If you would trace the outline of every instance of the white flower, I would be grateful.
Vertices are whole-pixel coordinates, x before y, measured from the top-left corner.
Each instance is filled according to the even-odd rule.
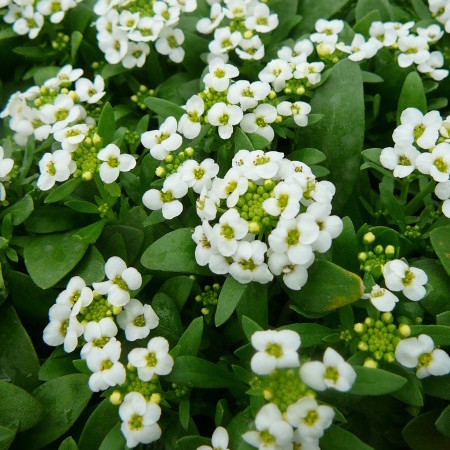
[[[129,42],[127,32],[119,29],[115,29],[114,34],[106,39],[99,39],[99,48],[104,52],[106,61],[111,64],[117,64],[124,59],[128,52],[128,48]]]
[[[211,442],[212,446],[203,445],[197,448],[197,450],[228,450],[229,439],[228,434],[226,429],[222,427],[217,427],[214,432],[212,436]]]
[[[86,342],[80,353],[81,358],[88,360],[92,357],[96,359],[95,352],[99,351],[109,342],[114,342],[116,336],[118,331],[116,324],[110,317],[106,317],[97,322],[92,321],[87,323],[84,330],[84,338]]]
[[[54,89],[62,85],[71,84],[82,76],[84,70],[80,69],[74,69],[69,63],[60,69],[55,77],[49,79],[45,81],[44,86]]]
[[[4,150],[2,146],[0,146],[0,201],[1,201],[5,200],[6,194],[2,181],[6,181],[9,174],[13,168],[14,166],[14,160],[10,158],[4,158]]]
[[[146,42],[155,41],[158,37],[160,33],[164,26],[163,21],[156,17],[145,16],[140,19],[137,25],[137,28],[128,34],[128,38],[133,41],[140,42]]]
[[[98,351],[91,351],[86,361],[88,368],[93,372],[89,379],[89,388],[94,392],[108,389],[110,387],[123,384],[126,378],[126,372],[124,366],[119,361],[121,350],[121,346],[120,341],[115,340],[111,340],[102,348],[95,349]]]
[[[306,264],[314,254],[311,246],[319,236],[320,229],[314,220],[313,216],[306,214],[301,214],[298,218],[290,219],[280,219],[275,229],[273,229],[268,238],[270,248],[279,253],[286,253],[292,264]]]
[[[277,27],[279,23],[277,14],[271,14],[269,8],[266,4],[262,3],[257,3],[253,10],[252,14],[246,18],[244,23],[246,27],[250,30],[255,30],[259,33],[268,33],[272,31]]]
[[[430,44],[433,44],[440,40],[444,34],[444,32],[440,27],[440,26],[436,24],[432,24],[427,27],[428,28],[417,27],[416,31],[418,35],[422,37],[427,39]]]
[[[297,352],[300,346],[301,342],[300,336],[295,332],[291,330],[283,330],[279,331],[272,330],[254,332],[251,338],[252,345],[257,351],[251,360],[251,370],[258,375],[265,375],[269,374],[278,368],[291,368],[299,366],[299,358]]]
[[[192,238],[197,245],[195,252],[195,256],[197,263],[201,266],[208,265],[212,255],[215,253],[213,249],[210,241],[211,233],[211,227],[208,222],[204,221],[201,223],[203,224],[196,227],[192,236]]]
[[[292,447],[293,431],[291,425],[284,421],[281,413],[278,407],[274,403],[270,403],[263,406],[259,411],[255,418],[256,431],[249,431],[243,434],[242,437],[246,442],[260,450],[266,450],[285,449]],[[271,444],[266,444],[268,440]]]
[[[269,214],[277,217],[279,216],[284,219],[293,219],[299,213],[300,207],[300,202],[303,192],[300,186],[296,183],[285,181],[277,184],[273,190],[273,196],[265,200],[262,205],[265,211]]]
[[[399,50],[401,52],[398,57],[398,63],[400,67],[404,68],[408,67],[413,63],[417,64],[421,64],[425,62],[429,59],[430,54],[428,51],[428,44],[427,39],[417,36],[411,35],[401,36],[398,41]]]
[[[215,244],[222,255],[227,257],[232,255],[237,249],[238,245],[237,241],[242,239],[248,234],[248,224],[246,220],[242,219],[235,208],[230,209],[221,216],[218,224],[214,225],[212,231],[212,235]]]
[[[332,207],[330,203],[323,203],[317,202],[308,206],[307,211],[308,215],[312,216],[319,228],[319,235],[315,242],[312,245],[313,250],[324,253],[330,249],[332,240],[339,236],[343,229],[343,222],[337,215],[330,216]]]
[[[155,16],[154,17],[158,20],[162,21],[166,27],[174,25],[178,23],[180,12],[180,8],[178,4],[176,5],[170,6],[164,1],[157,1],[152,5]]]
[[[239,104],[242,110],[245,111],[251,108],[254,108],[258,105],[259,101],[266,99],[269,94],[271,89],[269,83],[259,81],[251,83],[246,80],[238,80],[229,87],[227,94],[227,100],[232,104]]]
[[[293,76],[297,79],[306,79],[312,85],[319,83],[321,79],[321,75],[320,74],[323,70],[325,66],[323,62],[315,62],[311,63],[303,62],[296,65],[296,68]]]
[[[72,152],[76,150],[79,144],[84,141],[89,131],[89,128],[85,123],[79,124],[67,127],[54,132],[54,139],[61,143],[62,149],[68,152]]]
[[[78,339],[83,333],[83,328],[72,313],[71,308],[63,304],[54,304],[49,310],[49,317],[50,321],[43,331],[43,339],[46,344],[52,346],[58,346],[64,343],[64,351],[68,353],[72,352],[78,346]]]
[[[338,39],[338,35],[343,29],[345,23],[341,20],[333,20],[329,21],[324,19],[320,19],[316,21],[315,26],[316,33],[311,34],[310,38],[312,42],[320,43],[335,44]]]
[[[422,299],[426,294],[426,290],[424,286],[428,280],[426,273],[421,269],[410,267],[403,261],[398,259],[390,261],[384,265],[383,272],[385,283],[387,288],[395,292],[400,290],[410,300],[417,301]]]
[[[304,264],[292,264],[292,263],[286,253],[279,253],[269,250],[269,256],[268,265],[271,272],[275,275],[279,275],[283,274],[283,281],[287,287],[293,290],[299,290],[306,284],[308,277],[307,268],[313,263],[315,258],[313,254],[308,262]]]
[[[350,54],[349,59],[356,62],[361,61],[365,59],[369,59],[373,57],[383,45],[380,41],[374,38],[371,38],[366,42],[364,38],[361,34],[355,34],[352,42],[348,50],[343,48],[337,43],[337,48],[343,51],[347,51],[352,54]]]
[[[444,142],[437,145],[432,151],[432,153],[426,152],[419,155],[416,162],[418,170],[425,174],[429,174],[436,182],[444,182],[448,181],[450,173],[450,143]]]
[[[238,106],[234,105],[228,105],[223,102],[220,102],[213,105],[211,109],[208,111],[207,118],[209,123],[214,126],[218,126],[218,132],[220,137],[225,140],[230,138],[233,132],[233,126],[238,124],[241,120],[243,116],[242,110]]]
[[[416,374],[418,378],[424,378],[430,375],[437,376],[447,375],[450,371],[450,356],[443,350],[435,348],[432,338],[422,333],[418,338],[414,337],[402,340],[397,346],[395,352],[395,356],[397,361],[404,366],[410,368],[417,368]]]
[[[427,74],[431,78],[436,81],[440,81],[447,77],[449,72],[445,69],[441,69],[444,65],[444,58],[441,52],[435,51],[430,53],[430,58],[423,63],[418,65],[417,68],[419,72]]]
[[[150,209],[155,210],[163,209],[162,210],[163,217],[169,220],[180,215],[183,210],[183,204],[178,200],[186,195],[188,191],[188,186],[182,179],[179,173],[174,173],[165,179],[162,190],[160,191],[156,189],[151,189],[145,192],[142,199],[145,206]]]
[[[277,53],[277,57],[288,62],[291,62],[295,65],[306,61],[308,56],[314,51],[314,47],[312,43],[309,39],[302,39],[296,42],[293,49],[287,46],[283,46]]]
[[[199,196],[196,200],[196,210],[198,217],[202,220],[214,220],[217,214],[217,207],[220,203],[220,200],[213,189],[209,190],[204,186],[201,191]],[[219,179],[215,178],[214,182]]]
[[[424,149],[429,149],[434,147],[439,136],[439,129],[442,123],[442,119],[438,111],[432,111],[424,115],[417,108],[407,108],[402,112],[400,120],[401,124],[394,130],[393,139],[396,144],[412,144],[416,142],[418,146]]]
[[[217,26],[219,26],[225,15],[222,6],[218,3],[214,3],[211,7],[210,14],[210,18],[202,18],[196,23],[196,28],[198,32],[204,34],[208,34],[212,32]]]
[[[264,69],[260,72],[258,76],[261,81],[267,82],[272,84],[275,91],[279,92],[285,87],[286,81],[293,77],[293,72],[291,67],[289,63],[281,59],[274,59],[269,62]]]
[[[209,72],[204,76],[203,81],[207,88],[212,88],[217,91],[221,92],[225,91],[228,87],[231,79],[237,77],[239,74],[239,70],[233,65],[224,63],[224,61],[219,58],[214,58],[209,64]]]
[[[294,442],[294,449],[298,447],[302,450],[320,450],[319,444],[319,440],[317,439],[303,437],[299,430],[295,430],[294,433],[293,444]]]
[[[158,327],[159,319],[151,306],[147,304],[142,304],[139,300],[131,299],[124,307],[122,312],[117,317],[117,321],[119,325],[125,332],[125,336],[128,341],[133,341],[145,338],[149,335],[150,330]]]
[[[226,53],[235,48],[241,42],[242,36],[240,32],[238,31],[231,32],[230,27],[225,27],[216,29],[214,33],[214,39],[210,42],[208,47],[211,53],[215,55]]]
[[[273,276],[264,262],[264,257],[267,250],[266,244],[258,240],[255,240],[251,242],[243,241],[238,243],[237,249],[233,256],[234,261],[229,268],[229,273],[238,281],[243,284],[253,281],[263,284],[270,282],[273,278]]]
[[[325,352],[323,358],[323,363],[319,361],[312,361],[304,363],[300,369],[300,374],[302,381],[315,390],[321,391],[330,388],[343,392],[349,391],[356,379],[356,373],[351,365],[346,362],[339,353],[330,347],[328,347]]]
[[[230,168],[226,174],[223,180],[216,178],[215,186],[217,186],[217,190],[216,192],[219,198],[226,198],[227,207],[230,208],[235,207],[241,195],[245,194],[248,188],[248,180],[244,175],[243,177],[239,170],[235,168]]]
[[[254,113],[249,113],[243,116],[240,125],[243,131],[247,133],[255,133],[264,137],[269,141],[272,141],[274,137],[274,133],[273,129],[269,124],[275,122],[277,115],[277,110],[274,106],[267,104],[261,104],[255,108]]]
[[[52,188],[56,182],[66,181],[75,170],[75,163],[72,161],[70,153],[63,150],[58,150],[53,153],[45,153],[39,163],[40,175],[37,181],[37,187],[42,190],[46,191]]]
[[[108,259],[105,265],[105,271],[108,281],[93,283],[93,287],[99,294],[108,296],[108,302],[114,306],[124,306],[130,301],[130,295],[129,291],[133,291],[139,289],[142,283],[142,278],[140,273],[133,267],[127,267],[124,261],[120,257],[114,256]]]
[[[447,182],[442,182],[437,184],[435,190],[435,194],[439,199],[443,201],[442,207],[442,211],[443,213],[446,217],[450,217],[450,181],[445,181]]]
[[[397,40],[397,34],[395,29],[379,21],[375,21],[370,25],[369,34],[372,38],[377,39],[383,46],[387,47],[391,47]]]
[[[275,178],[279,169],[279,163],[283,158],[283,153],[274,151],[265,152],[261,150],[257,150],[250,152],[247,150],[241,150],[233,156],[232,164],[234,167],[238,167],[242,174],[251,180],[268,179]]]
[[[299,126],[303,127],[307,126],[308,122],[308,115],[311,110],[311,106],[307,103],[299,101],[292,103],[287,101],[283,101],[277,105],[277,111],[279,115],[286,116],[292,116],[295,123]]]
[[[390,312],[395,308],[396,304],[399,300],[394,294],[387,289],[381,287],[376,283],[372,288],[371,292],[362,296],[362,298],[369,299],[372,304],[378,311],[385,312]]]
[[[394,178],[403,178],[411,174],[416,169],[416,161],[420,153],[415,147],[410,144],[402,143],[404,144],[398,144],[393,147],[388,147],[383,149],[380,155],[380,161],[383,166],[393,171]]]
[[[97,158],[103,162],[99,168],[100,179],[107,184],[113,183],[119,176],[119,172],[127,172],[133,169],[136,165],[136,160],[132,155],[126,154],[120,154],[120,150],[118,146],[114,144],[109,144],[97,153]]]
[[[41,13],[35,12],[33,7],[31,4],[24,7],[21,11],[21,17],[16,20],[13,25],[13,31],[19,35],[23,35],[28,34],[29,39],[35,39],[39,33],[44,23],[44,19]]]
[[[123,57],[122,64],[125,68],[130,69],[134,67],[142,67],[145,63],[146,58],[150,52],[150,48],[147,43],[141,42],[135,43],[133,42],[129,42],[128,47],[127,54]]]
[[[96,75],[93,82],[85,78],[81,78],[76,82],[75,87],[75,91],[78,97],[81,102],[86,102],[90,104],[94,104],[98,102],[106,93],[104,90],[104,80],[100,75]]]
[[[324,430],[330,427],[334,418],[335,413],[331,407],[324,405],[318,405],[317,401],[310,397],[304,397],[288,407],[286,413],[287,420],[292,426],[297,428],[300,435],[306,438],[317,439],[323,436]]]
[[[170,373],[174,363],[173,359],[169,354],[169,342],[164,338],[158,336],[150,340],[147,345],[147,348],[136,348],[130,351],[128,358],[130,364],[137,368],[139,378],[143,381],[150,381],[154,374],[159,375],[166,375]]]
[[[265,52],[263,43],[258,35],[255,35],[249,39],[242,39],[239,44],[239,45],[235,50],[237,54],[241,59],[246,60],[259,60],[263,57]]]
[[[185,51],[181,46],[183,43],[185,38],[182,30],[165,27],[160,33],[158,39],[155,44],[155,47],[158,52],[163,55],[168,55],[169,59],[176,63],[180,63],[184,59]]]
[[[52,132],[56,131],[66,127],[80,118],[82,114],[82,111],[79,105],[74,106],[74,102],[70,95],[66,94],[60,94],[54,99],[53,104],[47,104],[42,107],[40,111],[46,119],[46,123],[53,123]]]
[[[202,98],[198,95],[194,95],[189,99],[184,107],[186,109],[187,113],[182,116],[179,120],[178,125],[178,131],[184,135],[187,139],[193,139],[199,135],[201,130],[201,126],[200,119],[205,109],[204,102]]]
[[[65,290],[60,293],[57,298],[56,301],[57,304],[62,304],[72,309],[72,313],[76,316],[80,311],[80,309],[89,305],[92,301],[93,297],[93,293],[91,289],[87,287],[85,282],[80,276],[75,276],[70,279]]]
[[[119,4],[120,0],[99,0],[95,3],[94,8],[94,13],[100,16],[104,15],[113,8],[117,5]]]
[[[200,194],[205,186],[208,190],[211,186],[212,180],[219,172],[219,166],[212,158],[208,158],[199,163],[192,159],[187,160],[179,167],[178,172],[181,176],[182,180],[197,193]]]
[[[146,401],[142,394],[135,392],[130,392],[125,396],[123,401],[119,408],[119,415],[122,421],[121,430],[126,439],[126,444],[128,448],[135,448],[139,443],[148,444],[157,440],[161,437],[161,429],[157,423],[161,415],[161,408],[155,403]]]
[[[197,8],[197,0],[166,0],[169,5],[179,7],[182,12],[192,12],[196,10]]]
[[[76,4],[76,2],[72,0],[40,0],[36,6],[38,11],[42,14],[46,16],[50,16],[50,21],[55,24],[59,23],[63,20],[66,10],[73,8]]]
[[[145,132],[141,135],[141,142],[145,148],[150,149],[150,153],[155,159],[162,160],[172,151],[176,150],[182,145],[182,137],[176,133],[177,129],[177,122],[175,117],[170,116],[162,123],[158,130],[153,130]]]

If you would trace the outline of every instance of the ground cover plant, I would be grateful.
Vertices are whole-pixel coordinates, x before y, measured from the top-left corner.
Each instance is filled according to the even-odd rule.
[[[444,450],[450,447],[450,280],[450,107],[450,0],[421,0],[5,0],[0,2],[1,102],[0,187],[0,449],[120,450],[128,448],[188,450],[276,450]]]

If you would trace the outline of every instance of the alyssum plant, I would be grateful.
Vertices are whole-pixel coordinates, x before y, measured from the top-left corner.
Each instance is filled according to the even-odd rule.
[[[450,2],[446,0],[221,0],[12,1],[0,2],[3,21],[0,32],[3,121],[0,146],[0,338],[0,449],[72,449],[295,450],[442,450],[450,446],[450,314],[449,310],[450,120],[448,109],[450,42]]]

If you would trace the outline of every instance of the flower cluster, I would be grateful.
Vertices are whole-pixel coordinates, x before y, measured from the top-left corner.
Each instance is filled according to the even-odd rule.
[[[2,0],[0,4],[1,9],[7,7],[8,11],[3,15],[3,19],[6,23],[11,24],[14,32],[20,35],[28,35],[28,39],[35,39],[43,28],[46,16],[52,24],[59,24],[64,18],[66,11],[76,7],[82,0],[42,0],[32,1],[10,0]]]
[[[211,6],[209,17],[200,18],[196,26],[198,33],[209,34],[214,31],[214,39],[209,42],[209,53],[208,58],[220,57],[224,61],[228,61],[228,54],[233,50],[242,60],[259,60],[264,57],[265,49],[260,35],[269,33],[278,27],[279,22],[277,14],[273,13],[265,2],[254,0],[221,0],[208,2]]]
[[[450,0],[428,0],[429,9],[435,19],[439,22],[445,26],[445,32],[450,33]]]
[[[244,433],[242,437],[247,443],[259,449],[266,449],[269,443],[274,448],[292,448],[297,446],[319,450],[319,440],[323,435],[325,430],[331,426],[335,414],[332,407],[317,403],[315,391],[323,391],[329,388],[342,392],[349,391],[356,379],[356,372],[333,348],[327,348],[323,356],[323,361],[307,361],[300,366],[298,351],[301,344],[300,336],[292,330],[256,331],[251,338],[252,345],[257,351],[251,359],[251,369],[258,377],[252,382],[254,391],[261,390],[267,403],[257,413],[255,419],[255,430]]]
[[[444,121],[438,111],[431,111],[425,114],[415,108],[407,108],[402,112],[399,125],[393,132],[394,147],[388,147],[383,149],[380,156],[381,165],[393,171],[394,177],[404,178],[410,175],[416,170],[422,174],[427,175],[437,183],[435,190],[436,196],[443,201],[442,210],[446,217],[450,217],[450,183],[449,179],[450,171],[450,115]]]
[[[120,150],[114,143],[104,147],[102,138],[98,134],[97,122],[101,111],[99,105],[105,94],[103,77],[97,75],[93,82],[87,78],[82,78],[83,71],[67,65],[59,70],[55,77],[48,80],[41,86],[32,86],[27,91],[14,93],[0,116],[4,118],[9,117],[9,127],[15,132],[14,139],[17,144],[25,146],[29,137],[41,142],[51,137],[56,145],[53,151],[45,153],[39,163],[40,176],[37,182],[38,188],[45,191],[51,189],[56,182],[66,181],[71,175],[88,180],[98,171],[104,183],[111,183],[117,179],[120,172],[127,172],[135,167],[136,161],[132,155],[121,155]]]
[[[150,443],[160,438],[161,430],[157,423],[161,414],[161,388],[157,377],[170,373],[174,362],[169,353],[169,345],[166,339],[158,336],[151,338],[145,348],[134,348],[128,354],[128,364],[126,368],[121,361],[122,348],[121,333],[128,342],[147,338],[152,330],[158,326],[159,319],[151,306],[131,297],[131,294],[142,286],[142,276],[134,267],[127,267],[122,259],[116,256],[110,258],[105,265],[106,281],[93,283],[91,290],[80,276],[72,277],[68,283],[66,289],[59,294],[54,305],[49,310],[50,322],[44,330],[43,339],[48,345],[55,346],[63,345],[68,354],[81,346],[80,355],[90,372],[89,387],[94,393],[116,387],[110,395],[111,403],[120,405],[119,414],[122,421],[121,429],[130,448],[142,443]]]
[[[181,14],[194,11],[197,7],[197,0],[153,0],[149,1],[141,0],[98,0],[94,7],[94,12],[99,16],[95,23],[99,48],[105,55],[106,61],[111,64],[121,64],[128,69],[143,66],[150,51],[150,43],[153,42],[157,52],[163,55],[167,55],[172,62],[180,63],[184,58],[185,51],[182,47],[184,40],[184,35],[181,29],[175,28],[178,24]]]
[[[217,177],[204,186],[197,203],[197,213],[203,223],[194,230],[193,238],[197,245],[195,254],[198,265],[208,265],[212,272],[219,274],[230,274],[241,283],[257,282],[266,283],[272,280],[274,275],[283,275],[284,282],[291,289],[299,290],[307,281],[307,269],[315,260],[314,250],[323,254],[330,248],[332,240],[340,234],[343,225],[339,217],[331,215],[331,203],[335,190],[334,185],[327,181],[318,181],[308,166],[300,162],[287,160],[282,153],[240,150],[233,158],[232,167],[223,178]]]

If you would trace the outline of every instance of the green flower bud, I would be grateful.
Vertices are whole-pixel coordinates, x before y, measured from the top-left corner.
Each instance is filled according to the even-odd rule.
[[[366,359],[363,364],[364,367],[371,368],[377,368],[379,363],[371,358],[366,358]]]
[[[394,256],[395,256],[395,247],[392,245],[388,245],[387,247],[386,245],[385,252],[386,256],[390,258]]]
[[[363,239],[363,243],[366,244],[370,244],[374,242],[375,240],[375,235],[371,232],[367,232],[369,233],[364,234]]]
[[[411,329],[409,325],[405,323],[403,323],[399,325],[398,330],[400,335],[405,338],[410,336],[411,332]]]

